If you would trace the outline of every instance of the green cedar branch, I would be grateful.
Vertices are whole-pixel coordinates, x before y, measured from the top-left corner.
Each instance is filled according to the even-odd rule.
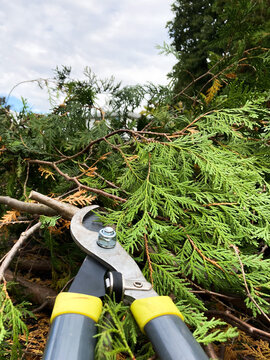
[[[108,185],[114,188],[119,190],[124,193],[128,195],[128,193],[123,189],[122,189],[118,186],[112,182],[106,179],[105,178],[95,171],[94,170],[93,174],[98,177]]]
[[[188,239],[195,251],[197,251],[201,257],[205,260],[209,262],[213,265],[219,269],[224,273],[226,273],[224,269],[215,261],[209,258],[203,254],[203,253],[197,246],[191,238],[186,232],[184,229],[185,235],[186,235]],[[182,225],[181,228],[183,228]]]
[[[29,160],[28,163],[45,165],[53,167],[58,173],[68,181],[74,182],[78,187],[112,199],[123,203],[127,201],[127,200],[123,198],[106,192],[102,190],[84,185],[79,182],[78,177],[71,177],[66,173],[60,170],[60,169],[57,165],[68,160],[71,160],[79,156],[87,151],[94,145],[102,141],[108,142],[106,139],[119,133],[129,133],[135,137],[139,137],[144,140],[148,142],[154,141],[152,138],[146,138],[143,134],[147,135],[158,136],[164,136],[168,141],[172,141],[169,138],[169,134],[165,133],[161,133],[148,131],[138,131],[126,129],[118,129],[106,135],[91,142],[83,149],[79,152],[75,154],[70,156],[66,156],[63,158],[54,162],[42,160]],[[112,146],[114,145],[108,143]]]
[[[258,309],[260,312],[269,323],[270,321],[270,319],[265,313],[260,306],[252,296],[248,287],[243,264],[240,257],[240,253],[238,248],[237,246],[232,244],[231,246],[233,249],[237,257],[241,268],[241,272],[242,274],[245,287],[248,298],[251,300]]]
[[[209,258],[203,254],[203,253],[197,246],[186,231],[184,227],[182,225],[178,224],[173,224],[173,225],[178,227],[182,229],[184,229],[183,230],[185,234],[192,246],[194,250],[198,252],[201,257],[205,260],[209,262],[213,265],[219,269],[224,273],[225,273],[225,270],[215,261]],[[162,220],[169,221],[169,219],[158,216],[155,218],[158,218]],[[210,204],[207,206],[216,205],[220,205],[218,204]]]
[[[210,113],[217,112],[219,111],[216,110],[213,110],[209,111],[201,115],[196,118],[191,122],[184,128],[182,130],[178,131],[171,136],[169,137],[175,137],[181,135],[183,135],[186,130],[191,127],[191,126],[202,118],[210,114]]]

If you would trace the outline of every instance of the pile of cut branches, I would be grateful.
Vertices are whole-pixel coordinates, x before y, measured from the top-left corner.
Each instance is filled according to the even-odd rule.
[[[72,242],[68,233],[68,221],[79,208],[93,203],[100,205],[99,215],[104,224],[114,224],[121,244],[136,260],[145,275],[160,295],[170,295],[178,306],[195,337],[212,357],[227,359],[231,353],[244,355],[248,348],[241,345],[241,337],[254,339],[248,344],[255,350],[269,352],[269,309],[270,287],[269,229],[270,207],[269,184],[269,112],[264,97],[259,94],[239,107],[221,108],[216,82],[206,98],[203,109],[199,106],[186,109],[180,104],[173,104],[174,95],[170,89],[155,89],[156,97],[150,96],[154,89],[131,88],[128,94],[147,94],[148,104],[137,119],[127,114],[134,109],[134,104],[127,99],[126,106],[121,113],[115,114],[112,101],[112,111],[106,113],[94,104],[94,93],[99,91],[89,79],[88,83],[78,83],[62,104],[47,114],[34,114],[27,108],[15,115],[5,108],[0,115],[1,141],[0,145],[1,209],[1,255],[0,277],[3,282],[1,290],[4,305],[1,309],[1,338],[0,353],[5,359],[12,350],[14,360],[19,352],[20,334],[26,331],[23,321],[28,304],[19,305],[19,300],[29,299],[43,308],[51,308],[55,294],[67,286],[79,267],[83,255]],[[137,328],[127,308],[122,304],[111,303],[104,307],[113,320],[109,323],[104,312],[99,323],[101,332],[97,348],[97,356],[115,354],[128,358],[148,359],[154,352],[145,337],[137,334]],[[27,298],[6,287],[6,280],[13,279],[27,290]],[[22,260],[29,254],[34,257],[33,249],[39,255],[41,269],[30,261],[28,269]],[[93,100],[85,104],[83,95],[88,88],[92,89]],[[121,98],[119,88],[115,89],[110,85],[115,97]],[[33,275],[38,279],[35,283],[29,276],[30,271],[39,275]],[[68,83],[57,84],[69,90]],[[42,259],[48,260],[42,271]],[[8,329],[11,324],[14,330],[12,335]],[[10,310],[15,314],[11,323]],[[46,280],[42,290],[36,290]],[[16,301],[12,303],[9,292]],[[13,336],[12,347],[8,341]],[[111,348],[106,347],[110,338]]]

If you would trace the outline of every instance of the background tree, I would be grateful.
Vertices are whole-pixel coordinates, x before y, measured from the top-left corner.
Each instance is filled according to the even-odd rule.
[[[270,43],[269,32],[270,27],[268,2],[251,0],[245,1],[225,1],[221,0],[205,1],[186,1],[178,0],[173,3],[172,10],[175,15],[174,19],[168,23],[169,34],[173,41],[172,44],[178,52],[178,61],[170,75],[175,79],[175,92],[179,93],[189,85],[186,94],[196,96],[199,91],[206,90],[204,86],[213,75],[217,75],[222,70],[228,81],[236,78],[252,88],[256,87],[261,90],[269,89],[269,75],[266,69],[258,63],[264,60]],[[263,67],[263,73],[260,72]]]
[[[213,7],[214,0],[209,1],[205,0],[201,1],[193,1],[177,0],[172,5],[172,10],[174,14],[174,19],[167,24],[169,31],[169,36],[173,39],[172,43],[179,55],[179,62],[173,67],[172,77],[178,80],[176,87],[178,92],[191,82],[193,78],[196,78],[205,73],[208,69],[207,59],[210,50],[216,51],[211,46],[211,44],[215,38],[217,29],[218,27],[217,14]]]

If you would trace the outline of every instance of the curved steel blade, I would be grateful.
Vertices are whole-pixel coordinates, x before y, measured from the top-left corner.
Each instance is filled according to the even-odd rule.
[[[102,264],[106,266],[110,270],[115,270],[121,273],[126,281],[135,280],[141,282],[147,283],[147,282],[137,264],[118,242],[116,242],[116,246],[111,249],[106,249],[101,247],[97,244],[98,236],[98,231],[104,226],[98,221],[98,217],[94,214],[93,210],[98,208],[97,204],[80,209],[74,216],[72,217],[70,228],[71,234],[76,244],[87,254],[97,259]],[[136,299],[148,297],[157,296],[157,293],[151,288],[151,284],[149,283],[151,289],[146,291],[138,290],[125,290],[125,297]]]

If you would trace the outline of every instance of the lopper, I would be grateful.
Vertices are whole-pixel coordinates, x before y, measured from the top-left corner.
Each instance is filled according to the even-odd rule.
[[[170,297],[158,295],[153,289],[150,283],[146,281],[140,269],[136,263],[116,240],[116,233],[111,227],[104,228],[93,211],[99,206],[92,205],[79,210],[72,218],[70,229],[74,241],[87,255],[68,292],[62,292],[57,296],[51,318],[51,329],[44,353],[43,360],[94,360],[97,328],[96,324],[102,311],[102,300],[105,295],[113,296],[117,302],[123,300],[131,302],[131,311],[142,332],[148,336],[159,359],[164,360],[207,360],[208,358],[183,321],[183,317]]]

